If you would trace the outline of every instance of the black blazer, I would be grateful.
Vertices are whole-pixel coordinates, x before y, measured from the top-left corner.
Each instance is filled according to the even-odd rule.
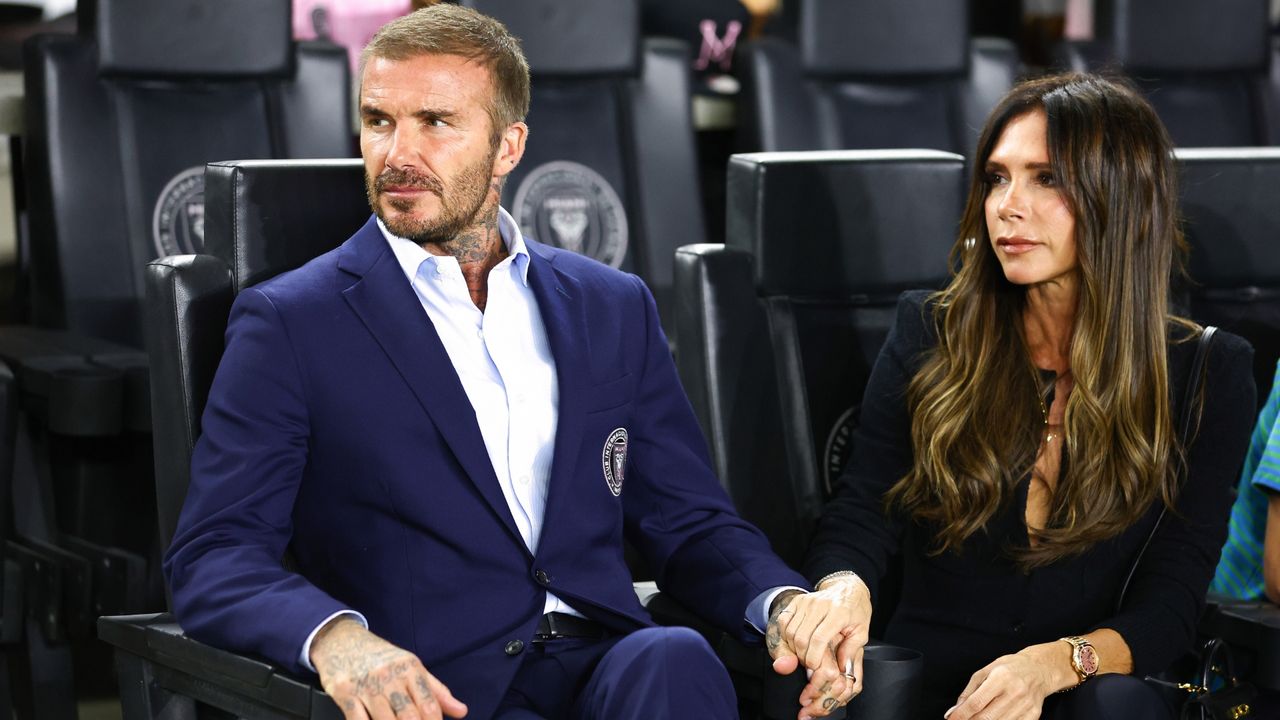
[[[903,584],[897,608],[878,608],[878,612],[892,612],[884,640],[924,651],[928,711],[939,718],[977,670],[998,657],[1032,645],[1105,627],[1118,631],[1130,647],[1137,676],[1160,671],[1193,646],[1196,625],[1225,537],[1234,487],[1247,447],[1256,408],[1251,346],[1238,336],[1218,331],[1207,355],[1202,422],[1188,452],[1189,475],[1173,512],[1168,514],[1143,558],[1120,613],[1115,611],[1119,590],[1159,512],[1158,500],[1135,526],[1083,554],[1025,574],[1014,564],[1007,549],[1027,542],[1025,519],[1027,480],[1020,484],[1015,498],[998,512],[984,532],[971,537],[962,550],[931,557],[931,530],[901,516],[884,514],[882,496],[910,467],[912,455],[905,391],[925,352],[937,342],[926,292],[909,292],[900,297],[896,322],[870,375],[848,465],[822,518],[805,567],[810,579],[841,569],[853,569],[871,585],[873,600],[878,596],[877,584],[895,554],[902,555]],[[1168,352],[1175,417],[1179,417],[1196,342],[1170,343]]]

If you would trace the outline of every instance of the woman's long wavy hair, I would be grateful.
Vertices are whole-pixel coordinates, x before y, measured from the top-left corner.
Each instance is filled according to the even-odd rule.
[[[1171,326],[1194,330],[1192,323],[1170,316],[1170,273],[1181,270],[1185,246],[1177,219],[1176,178],[1169,137],[1152,108],[1134,89],[1115,81],[1084,74],[1067,74],[1021,83],[997,105],[980,136],[959,237],[950,254],[954,273],[947,287],[929,298],[939,339],[909,384],[907,397],[912,419],[913,467],[888,493],[886,501],[936,529],[936,552],[956,550],[998,512],[1032,470],[1042,437],[1041,379],[1029,356],[1023,332],[1025,288],[1008,282],[991,246],[983,208],[992,186],[984,166],[1008,122],[1029,112],[1045,112],[1051,170],[1074,219],[1079,272],[1079,297],[1068,357],[1074,381],[1064,417],[1065,456],[1070,459],[1055,489],[1045,527],[1033,532],[1035,542],[1011,549],[1024,569],[1039,567],[1083,551],[1134,524],[1156,498],[1172,505],[1183,457],[1172,418],[1167,349]]]

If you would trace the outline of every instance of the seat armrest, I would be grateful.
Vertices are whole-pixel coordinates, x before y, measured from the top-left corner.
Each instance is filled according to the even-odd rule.
[[[130,708],[157,706],[173,697],[189,698],[194,702],[218,708],[235,716],[262,718],[313,718],[319,720],[338,720],[343,716],[334,703],[314,682],[298,678],[267,662],[212,647],[187,637],[169,614],[100,617],[98,624],[99,638],[114,647],[121,676],[122,700],[128,717]],[[132,673],[128,684],[124,683],[126,673]]]
[[[143,351],[67,331],[23,326],[0,327],[0,359],[12,366],[21,391],[23,409],[42,421],[55,433],[81,437],[112,436],[125,430],[150,434],[149,390],[146,378],[147,359]]]

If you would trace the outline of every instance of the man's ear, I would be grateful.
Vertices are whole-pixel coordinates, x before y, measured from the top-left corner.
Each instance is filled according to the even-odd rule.
[[[528,126],[522,122],[515,122],[508,126],[503,132],[500,138],[498,148],[493,164],[492,173],[494,177],[504,177],[514,170],[522,158],[528,133]]]

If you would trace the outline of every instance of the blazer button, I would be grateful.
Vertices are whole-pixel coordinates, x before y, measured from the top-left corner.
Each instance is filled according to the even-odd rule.
[[[535,573],[535,580],[541,585],[545,586],[550,584],[551,580],[551,576],[543,569],[538,569]]]
[[[508,656],[515,656],[521,653],[524,648],[524,642],[518,639],[509,641],[505,646],[504,651]]]

